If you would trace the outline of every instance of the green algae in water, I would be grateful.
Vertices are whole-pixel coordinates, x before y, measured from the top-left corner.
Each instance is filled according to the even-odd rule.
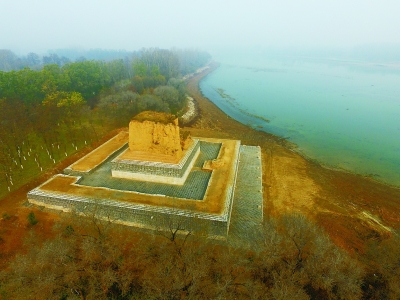
[[[221,98],[225,99],[227,103],[239,111],[243,114],[253,118],[258,119],[267,123],[271,122],[270,121],[269,119],[265,118],[265,117],[250,113],[246,110],[242,108],[237,104],[233,101],[235,101],[235,98],[231,97],[230,95],[226,94],[224,90],[220,88],[219,88],[217,89],[216,89]],[[255,127],[261,128],[263,127],[259,125]]]

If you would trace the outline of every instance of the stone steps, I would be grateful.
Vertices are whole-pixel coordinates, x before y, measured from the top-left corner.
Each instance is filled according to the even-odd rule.
[[[230,225],[228,241],[235,245],[251,247],[257,243],[261,237],[261,226],[263,218],[263,204],[262,181],[262,173],[261,150],[259,147],[241,145],[238,171]]]

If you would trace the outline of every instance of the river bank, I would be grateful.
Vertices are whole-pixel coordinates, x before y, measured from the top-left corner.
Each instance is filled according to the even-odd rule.
[[[288,59],[263,56],[257,59],[238,54],[237,57],[221,56],[221,66],[200,82],[200,88],[205,97],[209,98],[223,111],[237,120],[254,128],[286,138],[297,145],[299,152],[327,166],[371,177],[379,181],[400,187],[400,156],[398,150],[400,146],[400,107],[398,103],[400,72],[392,72],[385,67],[380,73],[367,66],[355,70],[345,62],[340,66],[298,58],[293,62]]]
[[[263,164],[264,211],[266,217],[286,213],[297,212],[305,214],[325,229],[335,243],[351,252],[363,252],[365,243],[371,239],[384,238],[390,235],[392,229],[400,228],[400,189],[377,182],[367,177],[324,167],[317,162],[306,158],[295,151],[293,145],[280,137],[253,129],[240,123],[226,115],[214,104],[203,96],[199,88],[199,81],[217,68],[219,64],[213,63],[209,68],[189,79],[187,85],[189,95],[195,99],[199,112],[199,117],[191,126],[185,127],[195,136],[201,136],[239,139],[244,144],[262,146]]]

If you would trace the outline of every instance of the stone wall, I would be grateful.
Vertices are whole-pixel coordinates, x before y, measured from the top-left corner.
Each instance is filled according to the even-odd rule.
[[[112,221],[138,227],[153,228],[167,228],[171,226],[179,226],[186,231],[203,232],[213,236],[226,237],[228,234],[233,202],[236,193],[235,189],[240,150],[238,141],[230,141],[233,152],[229,157],[232,162],[229,166],[229,170],[225,170],[229,175],[224,185],[219,185],[211,180],[208,184],[205,197],[214,195],[212,188],[214,183],[223,193],[217,198],[211,201],[219,201],[223,206],[219,213],[210,213],[191,210],[194,206],[189,206],[185,209],[171,208],[164,206],[126,202],[110,198],[101,198],[106,196],[98,194],[99,199],[88,193],[86,197],[78,194],[62,193],[55,189],[51,191],[43,187],[47,182],[28,193],[28,201],[34,204],[60,210],[74,210],[82,214],[90,214],[94,213],[101,218],[110,218]],[[192,169],[190,163],[195,161],[201,147],[202,156],[195,168],[201,168],[205,159],[220,159],[227,149],[212,139],[205,142],[194,139],[192,145],[178,164],[174,164],[151,162],[140,162],[141,167],[159,168],[157,169],[149,169],[150,174],[160,172],[164,178],[168,178],[170,174],[166,173],[171,166],[182,171]],[[219,168],[214,168],[212,172],[220,172]],[[80,181],[82,177],[78,177],[76,184]],[[214,152],[218,149],[218,158]],[[112,188],[103,188],[114,192]],[[175,198],[167,198],[173,202]],[[210,144],[219,144],[216,147]],[[141,193],[136,193],[140,198]],[[158,198],[164,195],[157,195]]]
[[[178,164],[173,164],[157,162],[142,161],[132,160],[126,160],[114,159],[111,163],[111,168],[113,172],[117,171],[121,172],[136,173],[152,175],[160,176],[173,177],[183,177],[184,175],[191,167],[198,155],[200,150],[200,142],[196,138],[191,147],[187,151],[185,155]]]
[[[99,217],[108,218],[114,222],[121,223],[127,223],[130,225],[152,229],[158,228],[161,229],[167,229],[170,227],[178,226],[184,230],[194,232],[202,232],[212,236],[222,237],[226,237],[228,233],[228,214],[226,213],[220,216],[206,213],[193,212],[185,210],[154,206],[136,204],[103,199],[93,199],[49,192],[45,192],[37,188],[28,193],[28,201],[34,204],[60,210],[69,211],[74,210],[78,213],[89,214],[94,214]]]

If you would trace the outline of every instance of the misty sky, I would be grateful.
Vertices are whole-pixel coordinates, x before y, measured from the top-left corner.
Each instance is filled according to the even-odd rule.
[[[68,48],[73,47],[136,50],[143,47],[178,48],[198,48],[206,50],[222,47],[262,46],[321,47],[349,47],[362,44],[374,44],[379,43],[400,44],[400,0],[394,0],[278,0],[159,0],[0,0],[0,49],[10,49],[18,54],[33,52],[43,53],[50,49]]]

